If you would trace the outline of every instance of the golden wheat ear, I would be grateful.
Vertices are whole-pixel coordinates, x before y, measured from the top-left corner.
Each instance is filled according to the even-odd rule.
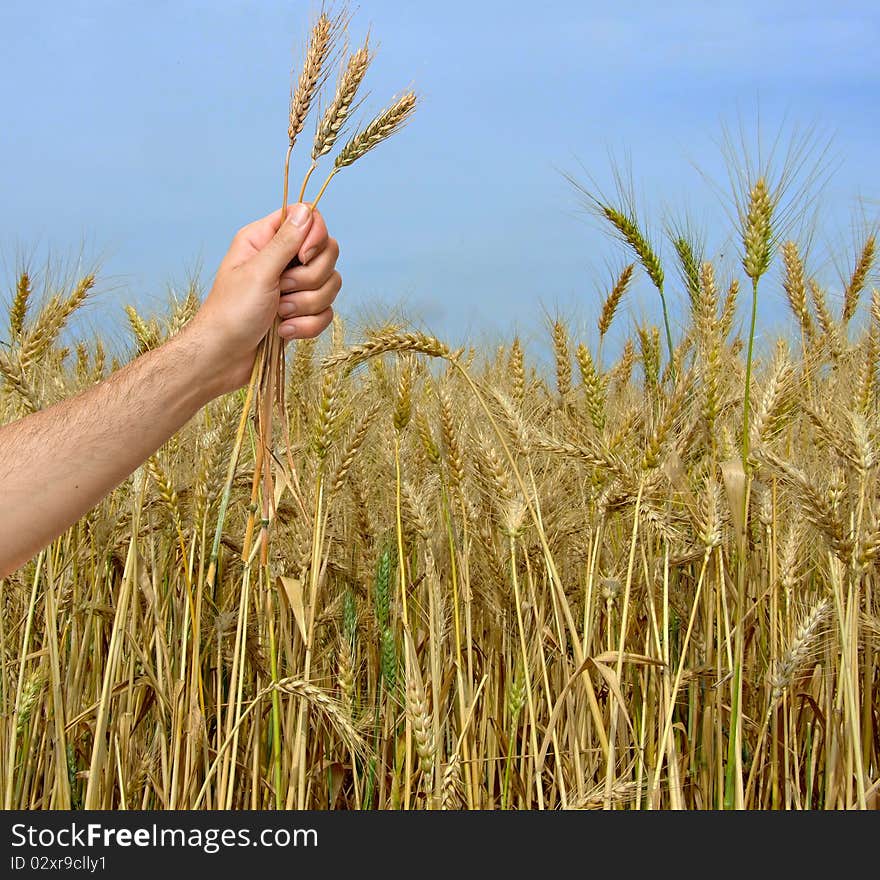
[[[362,47],[351,55],[339,76],[334,96],[317,125],[311,156],[312,163],[306,174],[302,184],[299,200],[303,199],[306,187],[319,159],[332,149],[342,129],[355,106],[354,102],[359,88],[374,56],[369,47],[369,37],[367,37]]]
[[[290,147],[294,145],[297,137],[301,132],[315,96],[326,77],[325,67],[343,23],[340,17],[330,18],[326,12],[322,12],[312,28],[302,70],[296,85],[291,94],[289,114],[288,136]]]
[[[312,28],[301,72],[295,87],[291,90],[288,124],[288,148],[285,160],[282,208],[282,218],[286,215],[290,159],[296,140],[303,128],[315,97],[326,79],[328,62],[339,37],[348,23],[348,14],[343,11],[332,17],[325,12],[321,13]]]
[[[9,311],[9,321],[10,335],[13,341],[17,342],[21,340],[24,332],[25,322],[32,293],[32,283],[28,271],[22,271],[18,279],[14,296]]]
[[[597,326],[600,334],[600,338],[604,338],[610,328],[622,299],[631,282],[635,266],[634,264],[628,264],[620,273],[608,295],[603,303]]]
[[[352,164],[372,149],[404,127],[414,114],[419,99],[413,90],[408,90],[374,118],[366,127],[356,133],[345,145],[336,157],[333,168],[312,203],[313,210],[321,198],[334,175],[343,168]]]

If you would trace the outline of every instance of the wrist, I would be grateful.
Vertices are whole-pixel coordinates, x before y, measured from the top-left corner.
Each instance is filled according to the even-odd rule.
[[[200,327],[193,322],[172,338],[163,346],[172,360],[175,373],[181,379],[181,399],[187,401],[195,412],[209,402],[231,390],[229,379],[225,374],[221,354],[208,334],[203,333]]]

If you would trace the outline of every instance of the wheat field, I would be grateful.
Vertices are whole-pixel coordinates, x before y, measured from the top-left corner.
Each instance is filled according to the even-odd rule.
[[[238,461],[231,459],[245,391],[214,401],[76,526],[1,584],[0,775],[4,808],[623,809],[876,809],[880,784],[878,555],[880,551],[879,292],[872,288],[875,238],[865,235],[839,288],[822,288],[799,246],[771,234],[772,197],[759,179],[743,204],[739,270],[727,278],[683,236],[662,263],[631,213],[602,209],[633,258],[591,310],[595,329],[580,341],[561,319],[548,328],[556,370],[530,362],[518,337],[492,351],[456,350],[420,330],[388,325],[348,338],[339,318],[324,338],[287,347],[286,413],[275,421],[266,559],[253,533],[258,427],[249,417]],[[95,277],[77,278],[63,288],[24,273],[11,292],[6,345],[0,347],[0,424],[86,388],[120,366],[97,337],[77,338],[67,324],[92,295]],[[161,344],[195,313],[201,295],[196,285],[156,317],[127,308],[132,356]],[[737,308],[741,281],[758,299],[785,297],[795,332],[753,352],[747,299]],[[681,304],[676,329],[626,322],[620,305],[639,276]]]

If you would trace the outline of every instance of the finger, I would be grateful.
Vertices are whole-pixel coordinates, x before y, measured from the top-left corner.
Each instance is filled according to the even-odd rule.
[[[239,265],[252,257],[266,246],[276,233],[281,222],[281,208],[270,214],[245,226],[238,230],[223,261],[234,266]]]
[[[276,234],[281,223],[281,209],[277,209],[268,215],[244,226],[238,230],[222,263],[233,267],[241,264],[252,257],[266,246]],[[325,222],[319,211],[313,211],[313,226],[301,248],[299,257],[302,263],[308,262],[303,257],[310,259],[325,245],[328,237]],[[288,215],[293,206],[288,206]]]
[[[279,279],[289,261],[296,255],[305,242],[313,224],[313,215],[309,205],[297,204],[290,207],[286,220],[275,234],[253,258],[253,266],[265,274],[267,279]]]
[[[306,239],[301,246],[297,254],[302,264],[307,264],[321,251],[326,247],[329,239],[329,234],[324,220],[319,211],[313,211],[313,222]]]
[[[303,339],[316,337],[328,327],[332,320],[333,314],[332,308],[328,308],[317,315],[307,315],[286,320],[279,325],[278,331],[280,336],[285,339]]]
[[[298,291],[314,290],[318,288],[329,278],[333,271],[339,254],[339,247],[335,239],[328,239],[324,248],[306,265],[285,272],[281,277],[280,289],[283,295]]]
[[[341,274],[334,271],[326,281],[321,286],[314,290],[303,290],[286,296],[281,299],[278,310],[278,316],[284,320],[295,316],[316,315],[328,308],[335,300],[342,286]]]

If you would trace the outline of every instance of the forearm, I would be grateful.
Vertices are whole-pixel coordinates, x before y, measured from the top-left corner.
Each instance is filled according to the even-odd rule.
[[[319,214],[306,205],[293,205],[283,223],[281,210],[240,229],[220,266],[208,297],[183,331],[159,349],[142,356],[104,382],[70,400],[0,428],[0,578],[11,572],[79,519],[148,458],[211,398],[243,386],[251,375],[258,347],[268,331],[276,332],[284,339],[316,337],[332,320],[331,305],[342,284],[335,266],[339,251]]]
[[[217,392],[210,375],[203,375],[205,359],[199,338],[184,332],[163,346],[140,357],[103,382],[73,398],[0,428],[0,577],[11,572],[76,521],[137,468]]]

